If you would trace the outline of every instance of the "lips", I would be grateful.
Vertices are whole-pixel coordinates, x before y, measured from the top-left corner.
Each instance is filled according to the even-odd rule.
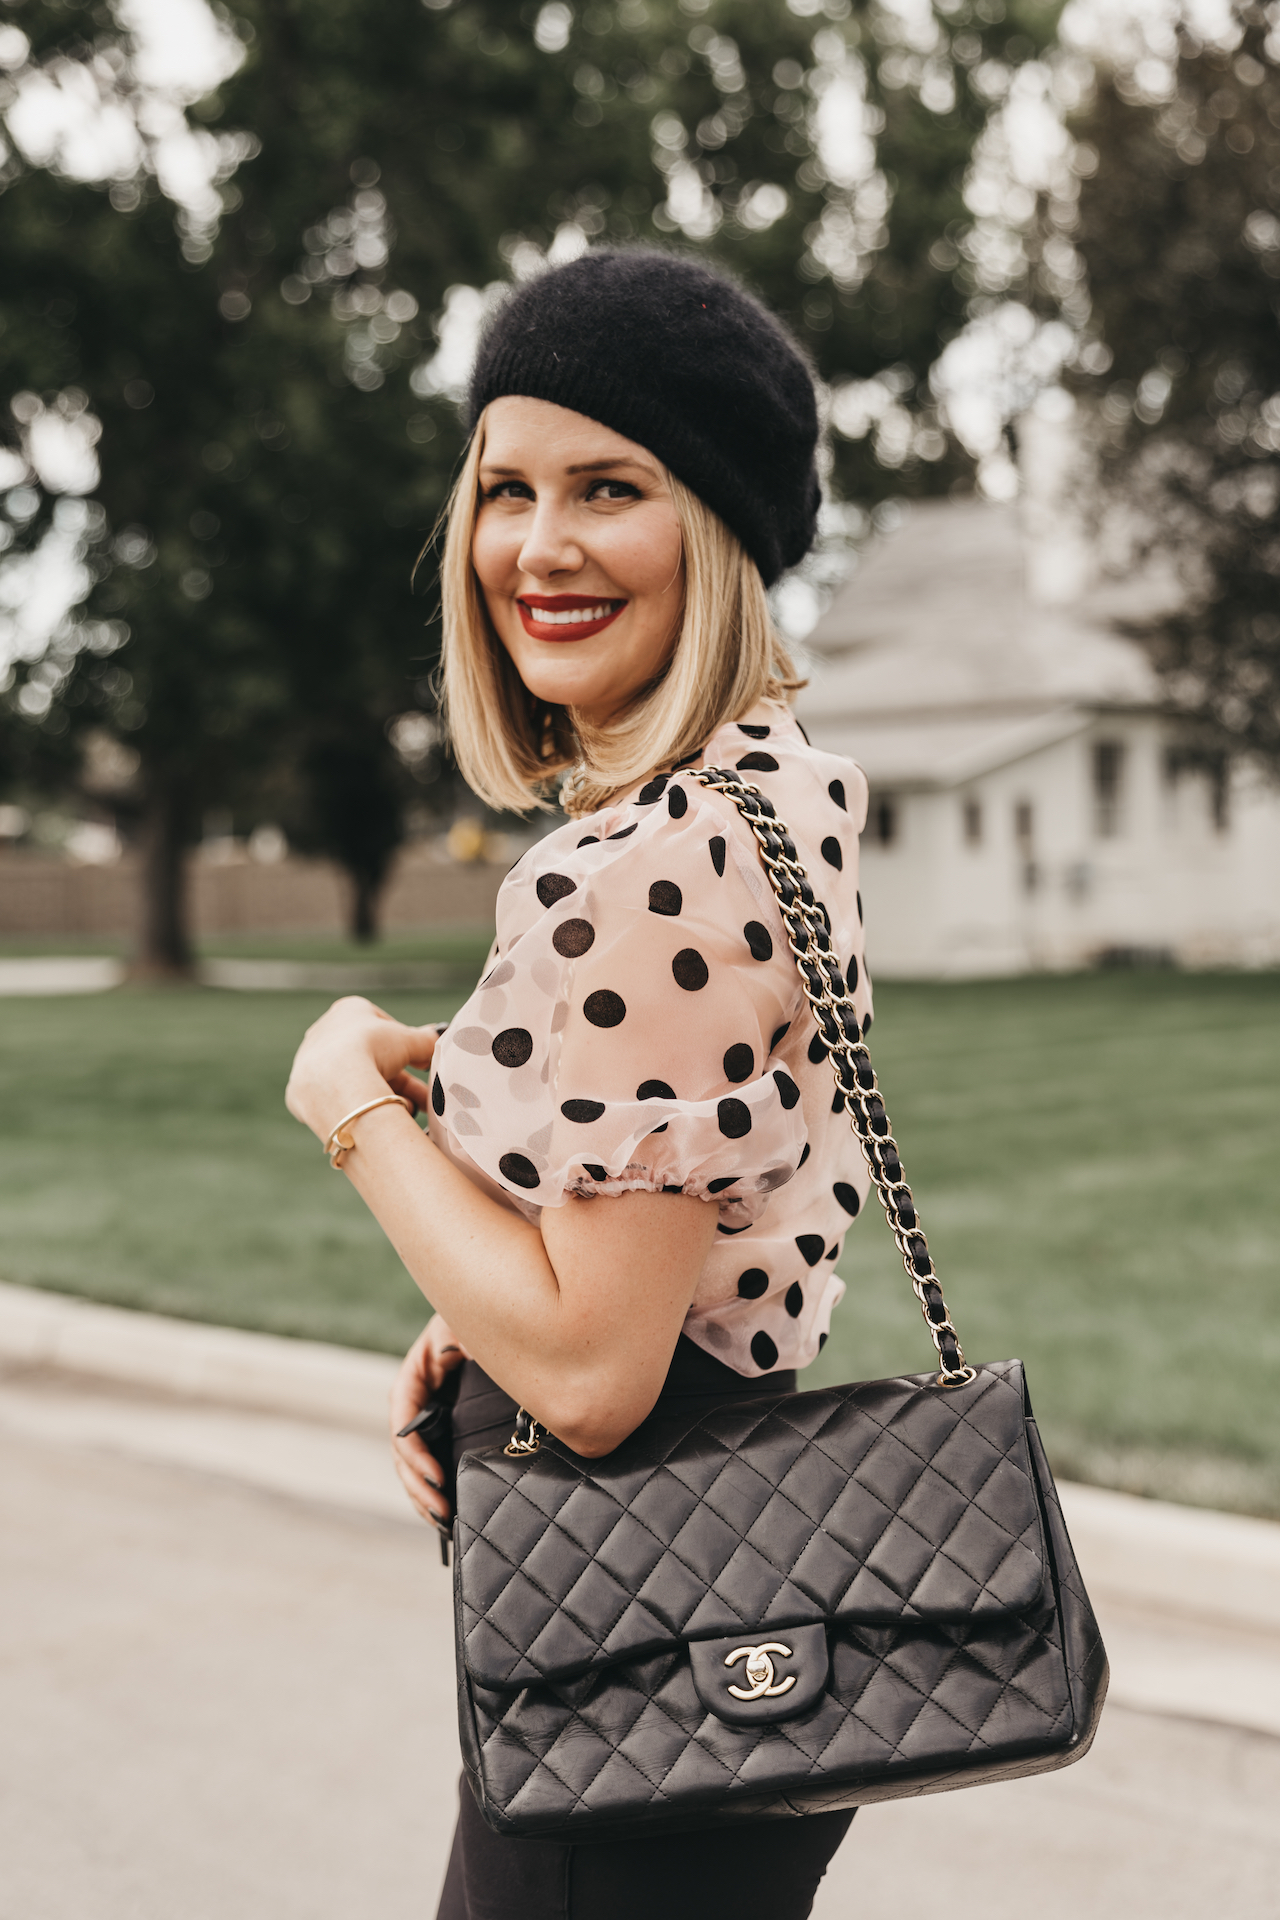
[[[617,619],[627,605],[627,600],[577,595],[546,596],[534,594],[519,596],[516,602],[522,624],[527,634],[536,639],[557,642],[585,639],[603,631]]]

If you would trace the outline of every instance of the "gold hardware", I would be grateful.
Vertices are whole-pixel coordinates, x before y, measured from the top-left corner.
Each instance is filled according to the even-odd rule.
[[[766,1643],[756,1646],[740,1647],[727,1656],[724,1665],[731,1668],[739,1659],[746,1659],[745,1677],[751,1682],[751,1691],[745,1691],[732,1684],[728,1686],[729,1693],[739,1700],[748,1701],[766,1697],[776,1697],[787,1693],[796,1683],[796,1677],[791,1675],[781,1682],[775,1684],[774,1666],[770,1656],[775,1653],[788,1658],[793,1657],[790,1649],[780,1643]]]
[[[412,1101],[403,1095],[388,1093],[359,1107],[348,1114],[334,1127],[324,1145],[332,1170],[342,1170],[345,1156],[355,1149],[355,1142],[352,1136],[346,1131],[354,1121],[377,1108],[391,1104],[400,1104],[411,1114],[415,1111]]]
[[[504,1453],[510,1457],[521,1457],[535,1454],[541,1446],[541,1434],[538,1424],[524,1407],[520,1407],[517,1414],[516,1425],[510,1440],[504,1448]]]

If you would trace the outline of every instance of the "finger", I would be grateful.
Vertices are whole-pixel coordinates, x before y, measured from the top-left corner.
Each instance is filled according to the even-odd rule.
[[[394,1091],[410,1099],[416,1112],[421,1112],[428,1106],[430,1097],[430,1087],[418,1076],[405,1069],[389,1077],[389,1084]]]
[[[414,1507],[428,1521],[440,1520],[447,1525],[452,1517],[449,1505],[442,1495],[432,1489],[409,1467],[402,1460],[396,1459],[395,1464],[399,1478]]]

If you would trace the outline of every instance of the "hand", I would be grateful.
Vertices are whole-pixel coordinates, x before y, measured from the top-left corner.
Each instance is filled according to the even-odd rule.
[[[429,1097],[427,1083],[409,1068],[428,1069],[438,1036],[434,1026],[408,1027],[359,995],[338,999],[307,1031],[295,1057],[285,1095],[287,1109],[323,1141],[344,1116],[355,1107],[390,1091],[410,1098],[417,1112],[425,1109]]]
[[[413,1506],[425,1519],[449,1523],[452,1508],[441,1490],[444,1480],[440,1463],[416,1434],[399,1438],[399,1430],[412,1421],[442,1383],[446,1374],[468,1357],[442,1316],[436,1314],[410,1349],[396,1377],[391,1396],[390,1411],[393,1452],[396,1470]]]

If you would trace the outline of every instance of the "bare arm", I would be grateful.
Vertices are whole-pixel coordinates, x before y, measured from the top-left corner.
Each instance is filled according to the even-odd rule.
[[[714,1237],[716,1207],[681,1195],[636,1193],[608,1199],[576,1200],[543,1211],[541,1230],[483,1192],[440,1153],[401,1107],[382,1107],[358,1120],[345,1171],[387,1234],[407,1269],[465,1347],[501,1386],[577,1452],[594,1456],[611,1450],[647,1415],[656,1399]],[[400,1025],[362,999],[341,1000],[308,1032],[296,1058],[286,1097],[290,1110],[322,1140],[346,1112],[392,1087],[422,1104],[426,1088],[406,1070],[429,1064],[435,1035]]]

